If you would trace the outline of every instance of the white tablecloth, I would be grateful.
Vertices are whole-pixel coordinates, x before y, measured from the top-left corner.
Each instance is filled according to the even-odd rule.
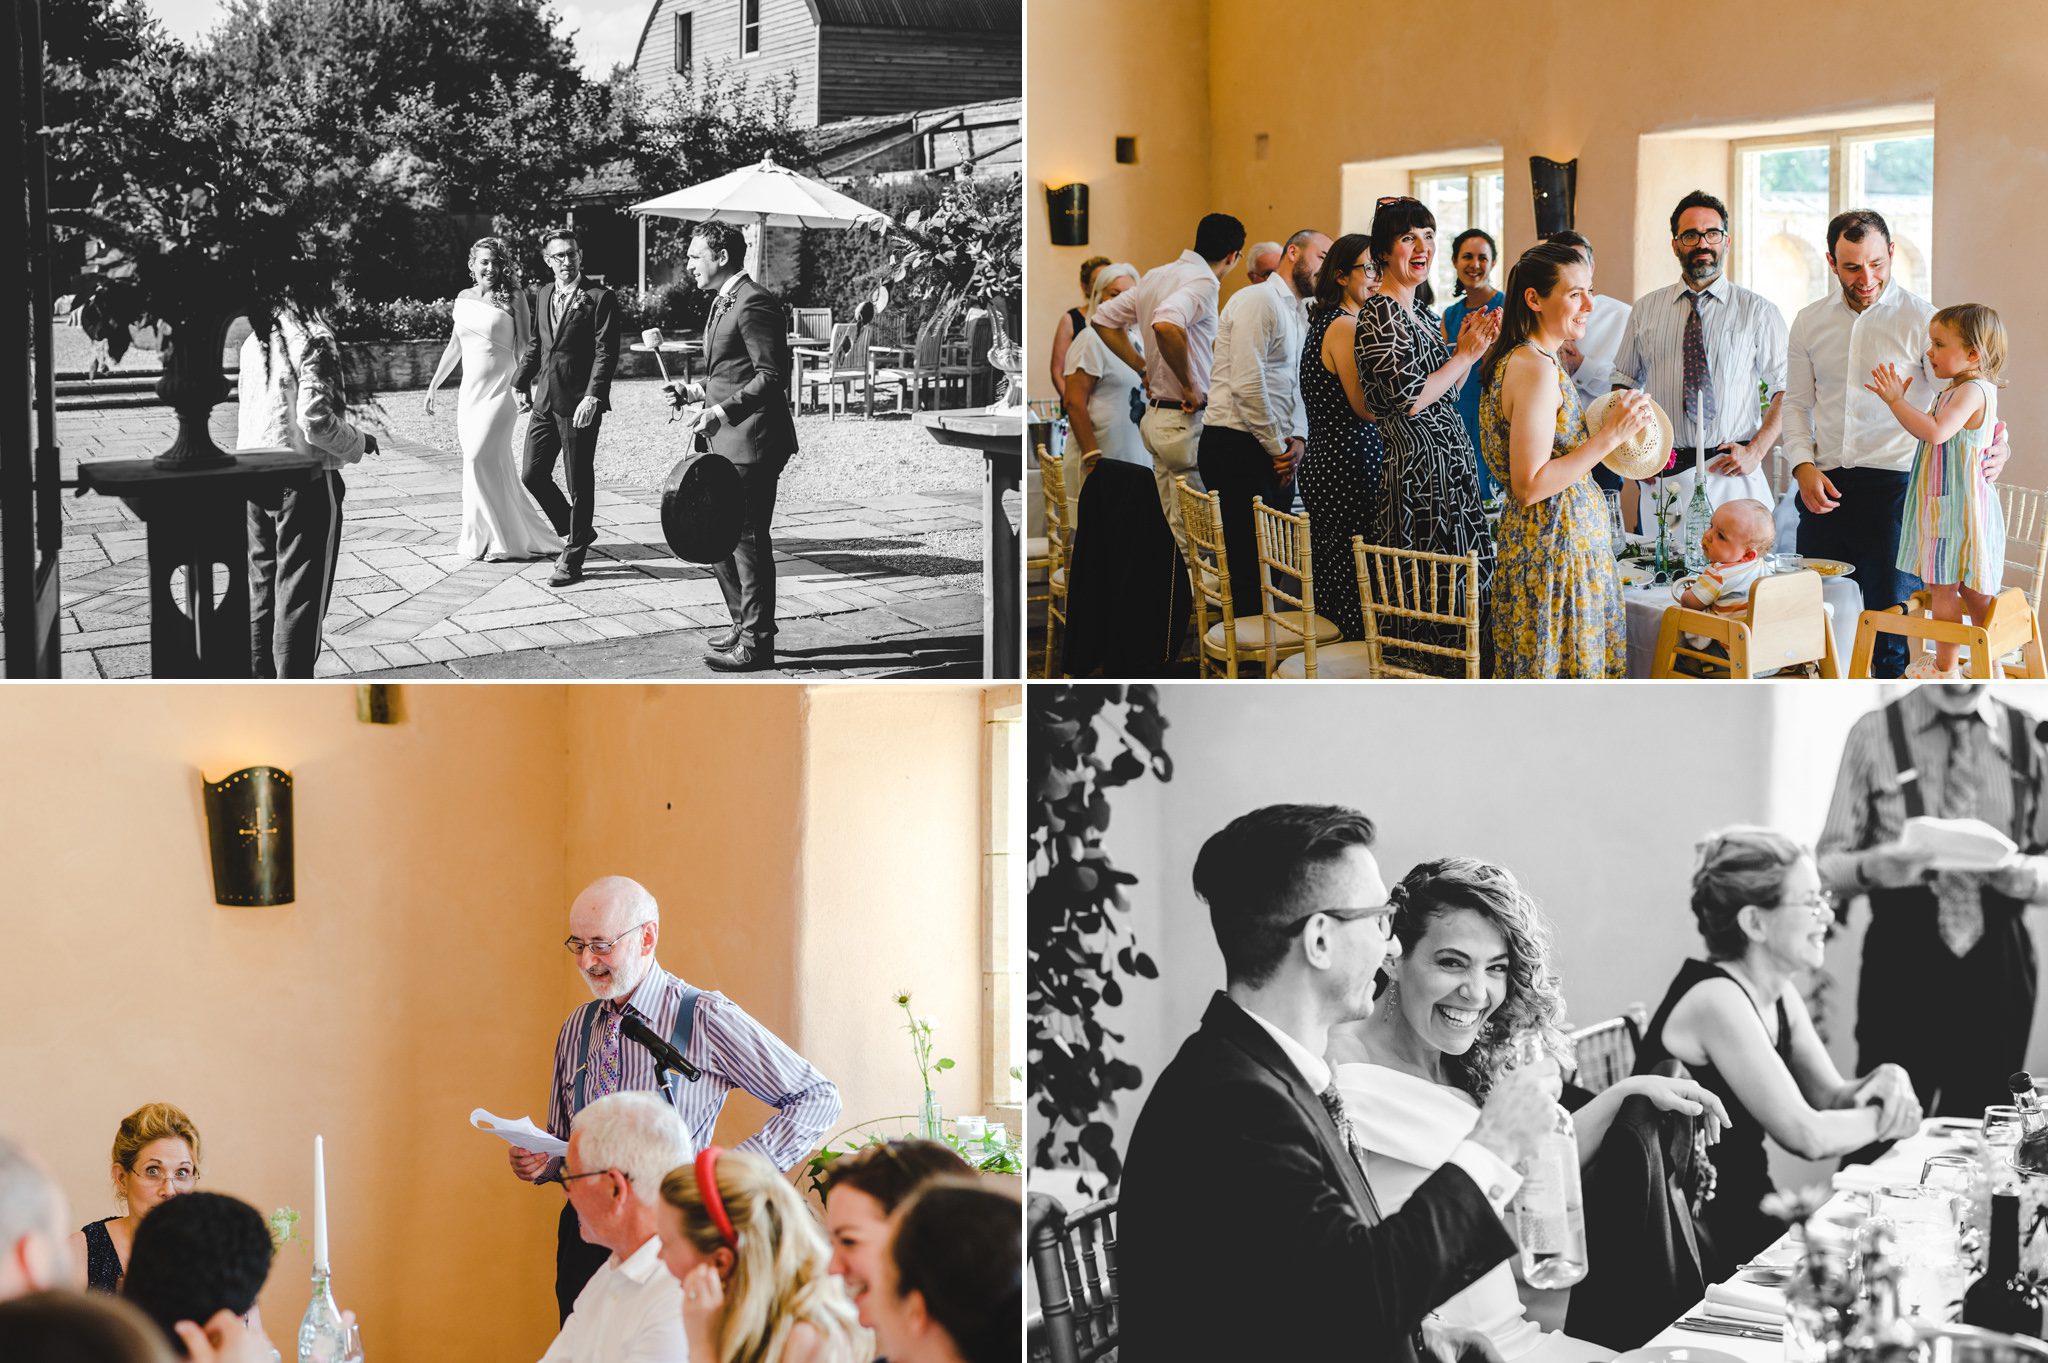
[[[1632,678],[1648,678],[1651,674],[1653,657],[1665,609],[1676,603],[1669,584],[1623,587],[1628,643],[1627,675]],[[1840,665],[1846,675],[1858,620],[1863,609],[1861,592],[1852,576],[1823,577],[1823,601],[1830,618]]]
[[[1881,1158],[1868,1166],[1856,1167],[1836,1176],[1836,1191],[1820,1215],[1826,1216],[1859,1205],[1866,1211],[1869,1205],[1867,1189],[1883,1184],[1918,1185],[1921,1167],[1928,1156],[1957,1148],[1952,1140],[1921,1134],[1901,1141]],[[1650,1346],[1681,1346],[1724,1353],[1747,1363],[1782,1363],[1785,1345],[1779,1340],[1746,1339],[1728,1335],[1680,1330],[1675,1324],[1651,1339]],[[1789,1233],[1756,1257],[1759,1262],[1791,1264],[1798,1256]],[[1689,1318],[1708,1315],[1705,1299],[1683,1314]],[[1921,1126],[1925,1134],[1938,1120],[1930,1119]]]

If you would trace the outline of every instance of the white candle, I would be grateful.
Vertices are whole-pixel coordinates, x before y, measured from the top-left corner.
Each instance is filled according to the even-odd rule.
[[[328,1251],[323,1137],[316,1135],[315,1145],[314,1230],[314,1258],[316,1271],[325,1271],[328,1266]]]

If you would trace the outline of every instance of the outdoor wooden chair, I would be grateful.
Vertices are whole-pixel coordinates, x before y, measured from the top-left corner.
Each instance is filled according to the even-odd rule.
[[[1461,665],[1464,677],[1476,679],[1480,674],[1480,577],[1477,551],[1463,557],[1366,545],[1360,535],[1351,537],[1361,600],[1369,676],[1435,679],[1443,674],[1414,666],[1432,657]],[[1448,636],[1463,635],[1460,645],[1439,643],[1388,630],[1393,622],[1440,627]]]
[[[870,351],[895,357],[893,364],[876,369],[875,381],[878,386],[893,386],[898,390],[897,407],[923,411],[923,395],[928,387],[932,392],[934,410],[945,408],[948,389],[957,386],[964,406],[967,395],[967,372],[947,363],[945,357],[947,343],[936,331],[918,337],[914,347],[873,346]]]
[[[1030,599],[1046,602],[1045,650],[1042,677],[1054,677],[1053,665],[1056,627],[1062,634],[1066,623],[1066,606],[1070,576],[1072,530],[1070,524],[1063,463],[1050,449],[1040,448],[1037,453],[1045,522],[1044,553],[1042,558],[1033,560],[1034,566],[1042,565],[1046,574],[1046,592]]]
[[[842,392],[850,405],[854,386],[861,388],[864,419],[872,415],[874,373],[869,353],[872,339],[872,326],[849,323],[834,323],[828,345],[822,348],[795,347],[798,382],[811,391],[823,389],[830,416],[837,417]]]
[[[1633,1074],[1637,1052],[1648,1018],[1642,1004],[1630,1004],[1621,1016],[1567,1034],[1574,1050],[1576,1067],[1571,1081],[1577,1086],[1595,1095]]]
[[[1822,678],[1839,678],[1842,670],[1823,597],[1821,575],[1809,570],[1761,578],[1752,589],[1748,617],[1689,609],[1675,604],[1664,611],[1650,672],[1653,678],[1693,677],[1751,678],[1813,664]],[[1684,635],[1697,635],[1720,647],[1720,654],[1688,643]]]
[[[1217,494],[1195,491],[1181,474],[1174,481],[1186,535],[1186,555],[1192,593],[1197,637],[1198,676],[1236,678],[1243,663],[1263,658],[1263,641],[1247,642],[1239,637]]]
[[[1996,485],[2005,520],[2006,536],[2005,585],[2018,587],[2024,592],[2033,614],[2039,618],[2043,583],[2048,580],[2048,491],[2001,483]],[[2003,660],[2005,676],[2039,678],[2043,673],[2031,669],[2023,658]]]
[[[833,324],[831,310],[827,308],[811,308],[800,307],[791,309],[791,328],[793,333],[808,342],[822,346],[830,341]]]
[[[1092,1363],[1113,1354],[1118,1340],[1118,1294],[1114,1198],[1098,1201],[1069,1214],[1045,1193],[1029,1195],[1029,1249],[1042,1311],[1030,1326],[1034,1342],[1043,1342],[1053,1363]]]
[[[1341,638],[1341,627],[1315,612],[1309,517],[1265,506],[1263,498],[1255,497],[1252,504],[1261,594],[1261,613],[1258,639],[1263,645],[1266,676],[1295,676],[1312,678],[1317,675],[1317,649],[1336,646]]]
[[[2038,617],[2023,588],[2009,587],[2000,592],[1983,622],[1943,622],[1933,619],[1931,593],[1917,591],[1906,603],[1884,610],[1866,610],[1860,615],[1848,673],[1851,678],[1869,678],[1871,658],[1878,634],[1891,634],[1909,639],[1909,653],[1917,653],[1928,645],[1949,642],[1968,648],[1967,675],[1974,679],[1990,679],[2000,674],[1997,661],[2017,651],[2021,660],[2011,675],[2034,677],[2048,675],[2044,670],[2042,637]]]

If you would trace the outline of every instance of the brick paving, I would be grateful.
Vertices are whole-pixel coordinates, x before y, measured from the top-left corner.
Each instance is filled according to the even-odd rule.
[[[347,469],[342,549],[317,675],[354,678],[658,678],[719,676],[702,662],[703,642],[728,626],[727,612],[710,569],[676,559],[661,538],[658,491],[600,486],[595,512],[598,537],[580,582],[561,589],[546,585],[551,562],[477,562],[455,552],[461,517],[460,453],[380,436],[380,453]],[[982,663],[980,574],[922,576],[897,566],[929,534],[979,528],[979,493],[949,491],[777,506],[778,666],[770,677],[979,676]],[[66,677],[141,677],[149,668],[145,527],[118,499],[65,496],[61,565],[64,665]],[[79,460],[148,457],[168,447],[176,424],[167,408],[65,412],[60,423],[67,480]],[[234,442],[234,407],[226,403],[212,414],[215,438],[226,448]]]

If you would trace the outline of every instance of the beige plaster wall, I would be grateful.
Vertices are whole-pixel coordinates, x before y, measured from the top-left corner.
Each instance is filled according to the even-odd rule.
[[[1527,158],[1579,159],[1577,225],[1601,248],[1599,288],[1628,299],[1671,278],[1667,243],[1630,234],[1668,214],[1674,165],[1640,163],[1644,136],[1824,114],[1848,117],[1931,101],[1936,111],[1935,218],[1937,302],[1986,301],[2005,317],[2018,366],[2048,351],[2048,276],[2011,268],[2008,241],[2026,223],[2026,205],[2048,201],[2048,151],[2026,109],[2048,75],[2048,6],[1960,9],[1937,23],[1907,0],[1869,0],[1849,23],[1837,7],[1731,0],[1702,15],[1626,0],[1451,0],[1419,14],[1385,3],[1312,5],[1285,19],[1259,0],[1128,0],[1114,8],[1036,1],[1031,9],[1030,181],[1100,174],[1116,198],[1096,201],[1097,240],[1150,242],[1206,208],[1238,213],[1256,240],[1307,223],[1344,225],[1343,164],[1498,144],[1503,153],[1507,206],[1505,254],[1518,253],[1533,237]],[[1106,85],[1143,89],[1154,107],[1207,128],[1206,160],[1175,177],[1171,164],[1142,165],[1143,188],[1084,160],[1089,122],[1127,118],[1120,94],[1100,108],[1069,94]],[[2048,427],[2048,389],[2015,381],[2005,400],[2015,431],[2015,475],[2032,484],[2048,480]],[[1029,225],[1032,325],[1049,327],[1072,289],[1045,238],[1042,208]],[[1134,57],[1140,48],[1078,39],[1108,26],[1112,37],[1188,43],[1205,26],[1208,100],[1189,103],[1182,62]],[[1460,34],[1489,55],[1484,72],[1459,80],[1447,36]],[[1659,141],[1650,147],[1706,174],[1687,148]],[[1268,135],[1266,159],[1254,156],[1258,133]]]

